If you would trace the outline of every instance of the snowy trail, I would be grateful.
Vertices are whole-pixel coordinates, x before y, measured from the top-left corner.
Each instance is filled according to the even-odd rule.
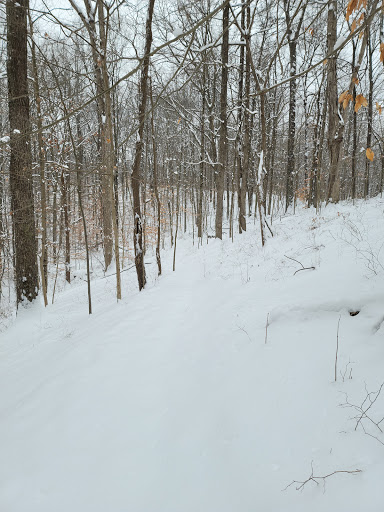
[[[365,266],[356,256],[355,251],[329,236],[330,226],[343,226],[339,214],[330,206],[316,231],[309,211],[298,218],[286,218],[276,225],[277,235],[263,252],[258,246],[256,230],[234,244],[213,242],[199,250],[191,250],[189,241],[181,241],[176,274],[169,274],[140,294],[134,292],[117,305],[110,300],[108,279],[94,283],[95,315],[87,318],[83,287],[66,290],[54,306],[44,311],[38,306],[26,312],[1,336],[0,383],[0,510],[6,512],[124,512],[243,512],[357,511],[380,512],[384,496],[380,486],[384,472],[384,447],[360,432],[354,432],[350,412],[338,407],[345,393],[359,395],[366,379],[373,388],[383,377],[383,331],[372,328],[380,320],[384,278],[367,279]],[[282,491],[292,480],[305,480],[311,473],[311,461],[320,476],[336,470],[364,470],[358,476],[342,474],[327,480],[326,487],[309,484],[300,494],[293,487]],[[337,322],[341,314],[340,368],[344,368],[350,357],[355,363],[353,380],[332,382]],[[293,274],[298,266],[284,258],[285,253],[316,266],[316,270]],[[377,205],[372,203],[366,214],[372,227]],[[352,318],[348,313],[348,307],[362,307],[362,313]],[[267,313],[270,317],[268,343],[264,343]],[[125,276],[126,286],[134,282],[133,277]]]

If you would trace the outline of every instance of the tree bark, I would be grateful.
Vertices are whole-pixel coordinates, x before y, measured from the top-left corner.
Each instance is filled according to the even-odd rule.
[[[245,70],[244,93],[244,97],[242,102],[243,112],[243,125],[244,129],[243,144],[243,164],[241,167],[241,173],[239,177],[239,232],[241,233],[246,230],[246,196],[248,185],[248,180],[250,161],[250,145],[251,141],[250,132],[250,121],[249,117],[250,101],[250,61],[251,57],[250,52],[250,31],[251,27],[250,10],[250,0],[247,0],[245,9],[246,13],[246,24],[245,37],[246,49]],[[245,29],[244,23],[241,29]]]
[[[345,108],[342,114],[338,109],[337,81],[336,62],[337,58],[334,54],[328,61],[328,102],[329,114],[328,137],[328,144],[330,155],[330,168],[327,197],[327,201],[331,200],[335,202],[339,201],[339,185],[337,181],[339,165],[341,158],[341,153],[345,127],[347,122],[349,109]],[[359,56],[351,76],[350,84],[347,93],[352,94],[354,89],[359,70],[367,47],[369,27],[376,12],[378,0],[373,0],[370,6],[369,12],[366,16],[366,20],[367,26],[363,33],[363,37],[360,48]],[[337,35],[336,0],[329,0],[327,29],[328,27],[328,36],[327,41],[328,53],[334,49]]]
[[[11,201],[15,255],[15,276],[17,305],[25,299],[32,301],[37,297],[38,293],[37,245],[35,227],[31,150],[29,133],[30,129],[30,116],[27,75],[28,70],[27,61],[27,13],[29,6],[29,0],[7,0],[6,5],[7,29],[7,58],[8,95],[11,155],[10,160],[10,179]]]
[[[217,167],[216,185],[217,191],[216,215],[215,222],[215,234],[216,238],[222,239],[223,207],[223,203],[224,183],[227,165],[227,100],[228,78],[228,64],[229,42],[229,3],[223,9],[222,31],[221,62],[221,82],[220,105],[220,128],[219,151],[219,163]]]
[[[328,93],[328,144],[330,161],[327,201],[331,200],[338,203],[339,197],[338,174],[339,161],[341,145],[343,140],[343,130],[340,122],[338,102],[337,79],[337,56],[333,55],[328,60],[328,85],[327,89]],[[336,14],[337,4],[336,0],[330,0],[328,10],[327,33],[327,50],[329,54],[335,46],[337,39],[337,18]]]
[[[36,52],[36,46],[33,34],[33,25],[31,16],[28,10],[28,15],[30,28],[31,48],[32,63],[34,95],[36,104],[37,121],[38,135],[37,134],[38,144],[39,178],[40,184],[41,219],[41,252],[40,263],[42,288],[45,306],[48,305],[47,291],[48,287],[48,263],[47,240],[47,217],[45,167],[45,153],[43,141],[42,127],[41,102],[39,80]]]
[[[104,184],[104,191],[105,195],[109,193],[109,199],[105,197],[107,205],[110,205],[110,212],[108,212],[112,219],[112,225],[114,248],[116,272],[116,292],[117,300],[121,299],[120,253],[119,252],[118,217],[118,202],[115,203],[114,186],[114,170],[116,161],[115,156],[113,131],[112,108],[109,80],[107,65],[107,40],[103,2],[99,0],[98,6],[99,16],[99,30],[100,38],[101,58],[100,56],[103,84],[105,109],[105,113],[102,119],[102,144],[105,145],[103,153],[104,160],[102,169]]]
[[[367,52],[368,56],[368,65],[369,87],[368,103],[367,122],[367,133],[366,148],[371,148],[372,142],[372,136],[373,108],[373,51],[371,43],[371,39],[370,28],[367,28],[368,34]],[[364,195],[365,199],[369,197],[370,173],[370,160],[366,157],[365,166]]]
[[[157,231],[156,254],[156,259],[158,267],[158,276],[160,276],[162,272],[161,259],[160,252],[161,230],[161,204],[158,187],[158,169],[157,154],[156,137],[154,119],[154,106],[153,99],[152,82],[150,85],[150,96],[152,112],[151,115],[151,129],[153,157],[153,175],[154,191],[156,200],[157,210]]]
[[[112,134],[109,133],[109,123],[106,109],[109,105],[110,110],[110,93],[105,84],[106,63],[102,48],[99,48],[95,19],[97,6],[103,19],[103,3],[98,0],[94,7],[89,0],[84,0],[87,17],[74,0],[69,0],[72,6],[78,14],[84,25],[88,33],[91,48],[97,97],[96,102],[100,136],[99,142],[101,166],[101,186],[102,208],[103,230],[103,243],[105,270],[110,266],[113,254],[112,195],[110,174],[108,171],[110,161],[113,160],[113,151]],[[102,30],[102,18],[99,28]]]
[[[297,67],[297,42],[304,17],[307,3],[303,5],[299,21],[294,31],[290,10],[290,1],[284,0],[284,7],[286,20],[289,51],[289,71],[291,79],[289,83],[289,107],[288,130],[287,157],[286,180],[286,211],[292,203],[294,198],[295,180],[295,150],[296,122],[296,99],[297,83],[296,78],[292,78],[296,75]]]
[[[140,85],[141,98],[140,100],[138,121],[139,123],[132,174],[133,211],[134,215],[134,239],[135,261],[139,290],[143,289],[146,283],[146,276],[144,263],[143,246],[143,227],[141,211],[140,186],[140,167],[143,149],[143,141],[145,114],[147,99],[148,79],[148,75],[150,59],[149,55],[152,43],[152,20],[155,0],[149,0],[146,27],[146,38],[145,47]]]
[[[357,149],[357,114],[354,109],[353,116],[353,128],[352,126],[353,133],[352,150],[351,173],[352,174],[351,178],[351,196],[354,201],[356,194],[356,171]],[[356,48],[357,44],[353,41],[353,49],[352,68],[352,72],[354,71],[356,56]],[[353,101],[355,104],[356,98],[356,87],[354,83],[353,92]]]

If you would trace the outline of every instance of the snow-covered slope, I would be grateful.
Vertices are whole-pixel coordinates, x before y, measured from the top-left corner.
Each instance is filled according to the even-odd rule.
[[[362,410],[372,405],[355,428],[361,411],[340,404],[360,405],[369,392],[377,391],[384,380],[384,273],[379,252],[384,241],[384,200],[374,199],[366,203],[331,205],[318,215],[305,209],[273,222],[275,236],[261,249],[257,223],[233,242],[211,240],[198,249],[189,239],[179,240],[176,273],[171,272],[171,254],[163,253],[164,276],[157,280],[152,276],[145,292],[137,293],[134,272],[124,272],[124,300],[114,303],[114,277],[93,282],[94,315],[87,317],[86,286],[69,287],[58,296],[55,304],[45,309],[40,304],[22,312],[10,328],[0,334],[0,510],[4,512],[257,512],[379,512],[383,510],[384,442],[379,421],[384,415],[384,395],[370,394]],[[284,490],[293,480],[303,482],[312,475],[318,476],[334,475],[306,483],[300,492],[296,483]],[[337,332],[339,344],[337,378],[334,383]],[[302,267],[290,257],[313,269],[296,272]],[[150,273],[155,274],[155,265],[148,265]]]

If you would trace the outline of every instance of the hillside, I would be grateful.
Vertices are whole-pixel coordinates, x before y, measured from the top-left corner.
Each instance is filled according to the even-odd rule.
[[[383,504],[384,452],[384,422],[384,393],[377,393],[384,381],[384,256],[380,252],[384,242],[384,199],[374,199],[327,206],[317,217],[313,209],[302,209],[273,221],[273,235],[262,250],[257,222],[232,240],[205,239],[200,248],[187,237],[178,241],[176,271],[172,272],[172,251],[162,253],[164,275],[157,279],[155,262],[147,258],[148,286],[139,294],[134,269],[123,273],[123,300],[114,304],[114,277],[93,279],[94,315],[87,316],[86,282],[66,287],[48,308],[36,303],[22,311],[0,338],[0,510],[6,512],[296,512],[380,512]],[[330,476],[307,482],[298,492],[296,488],[312,474],[316,477]],[[339,346],[335,383],[335,357],[337,342]]]

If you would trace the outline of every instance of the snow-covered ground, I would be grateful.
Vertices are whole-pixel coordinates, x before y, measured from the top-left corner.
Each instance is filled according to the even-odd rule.
[[[92,282],[94,315],[87,316],[86,285],[67,287],[46,310],[39,303],[20,313],[9,329],[0,334],[0,511],[5,512],[359,512],[382,512],[384,505],[384,437],[379,429],[384,429],[384,395],[370,394],[361,411],[340,404],[361,405],[368,392],[376,392],[384,381],[384,256],[379,253],[384,241],[384,201],[377,198],[366,203],[330,205],[318,216],[307,208],[273,222],[274,237],[261,249],[257,222],[243,235],[222,242],[211,239],[198,248],[187,238],[178,241],[176,272],[171,272],[172,252],[163,252],[164,276],[155,279],[156,265],[147,265],[150,277],[146,291],[137,292],[134,271],[122,273],[124,298],[118,305],[114,300],[114,276]],[[299,492],[300,482],[285,489],[293,480],[305,482],[312,474],[331,477],[307,482]],[[335,383],[335,354],[338,339],[337,381]]]

